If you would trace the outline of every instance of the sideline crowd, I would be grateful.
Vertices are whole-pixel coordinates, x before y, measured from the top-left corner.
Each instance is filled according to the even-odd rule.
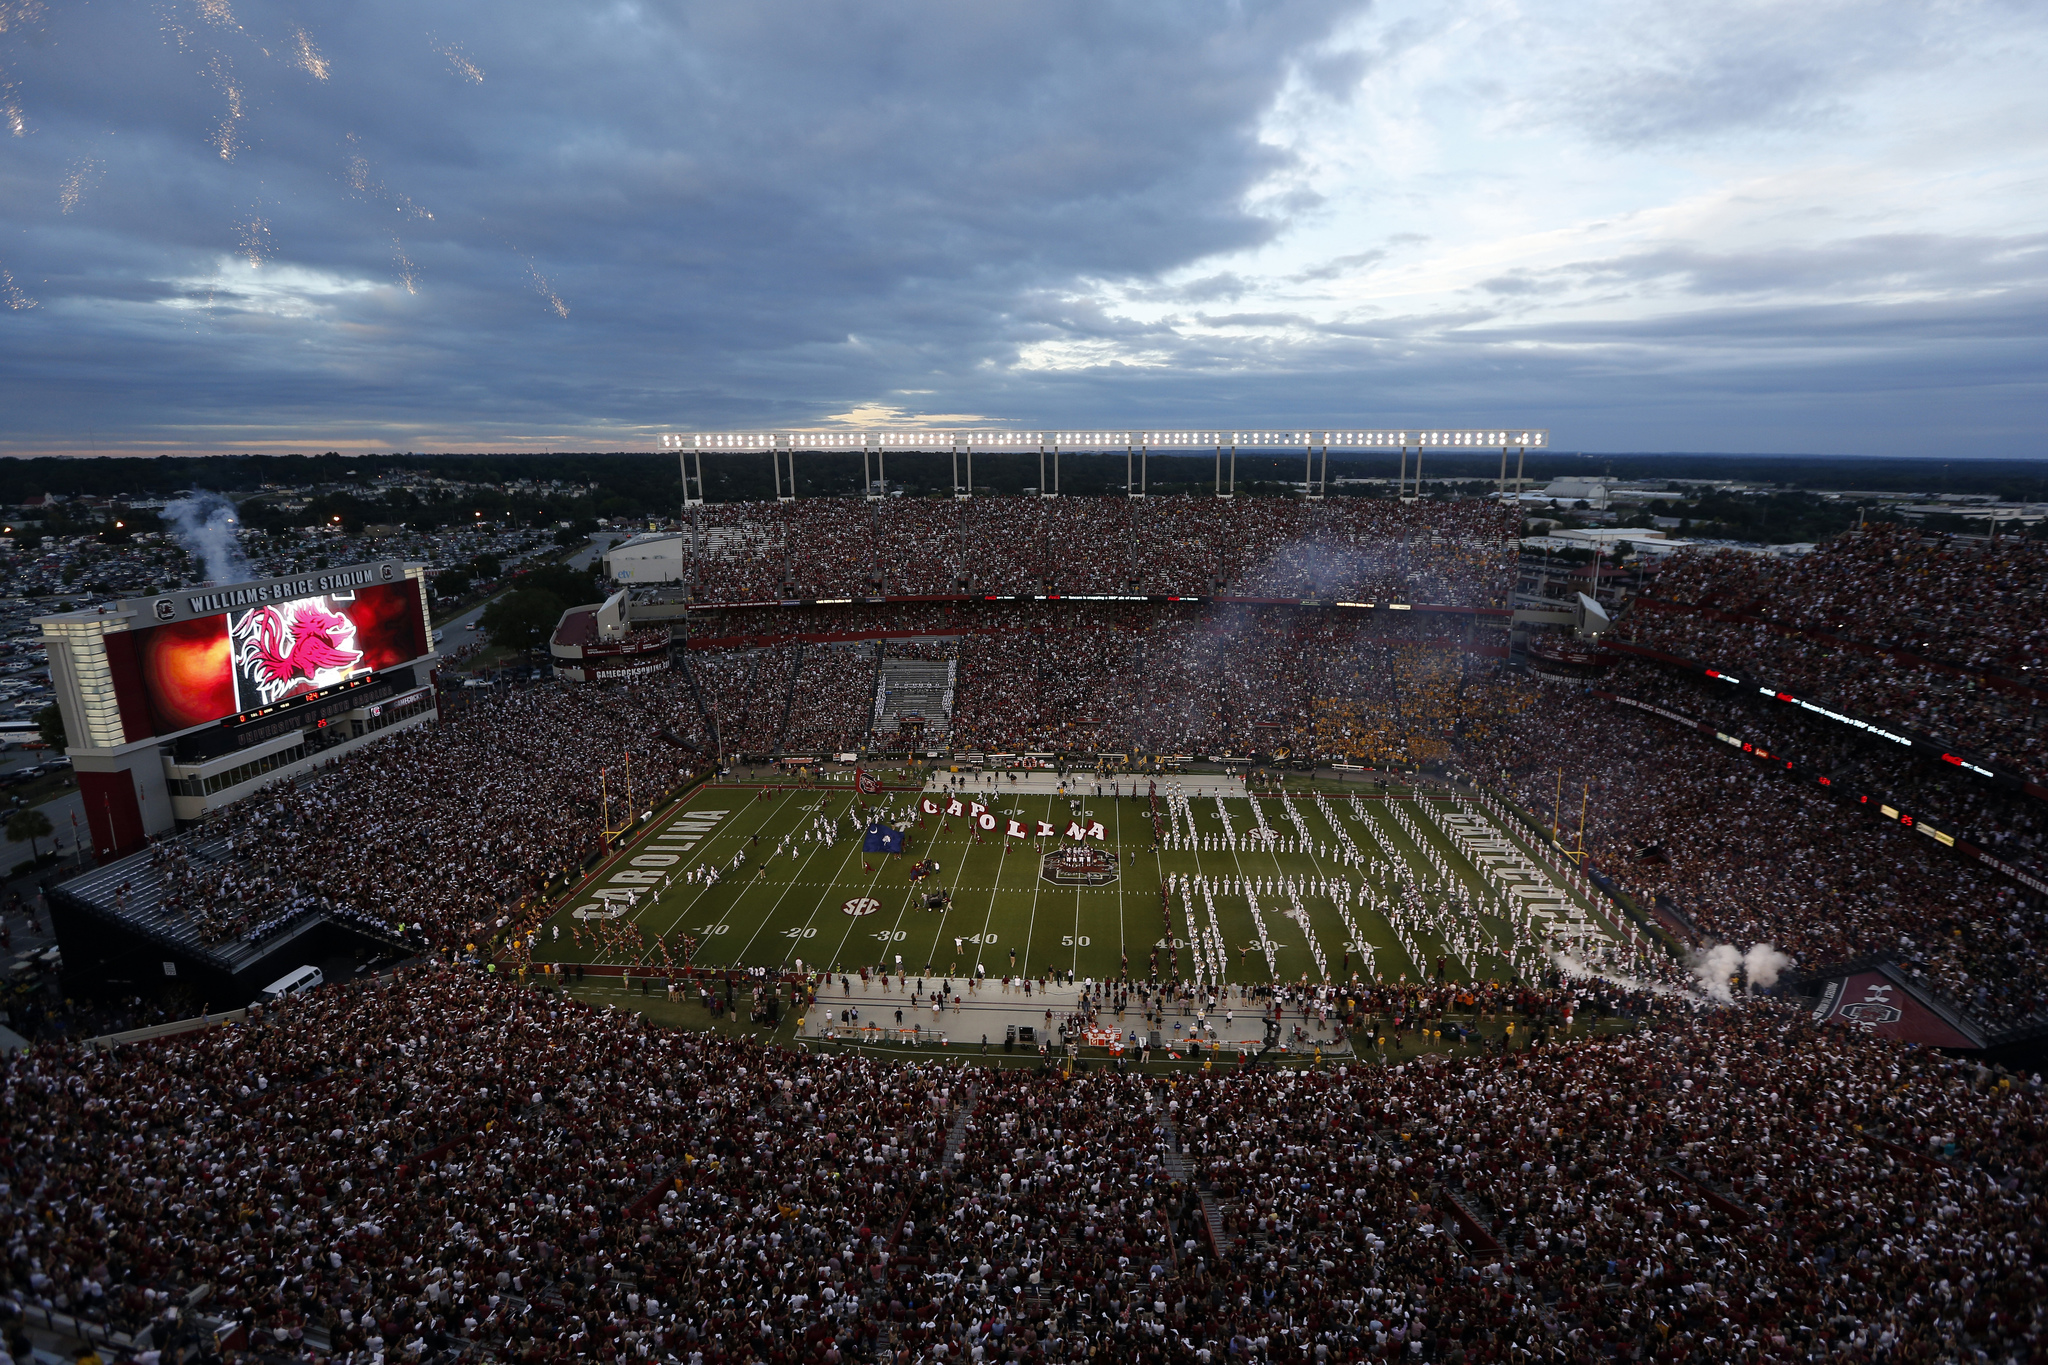
[[[677,1362],[1262,1361],[2029,1360],[2040,1347],[2048,1095],[1935,1054],[1809,1027],[1798,1014],[1755,1000],[1711,1010],[1666,1006],[1629,1034],[1519,1048],[1508,1055],[1290,1072],[987,1071],[798,1054],[716,1034],[683,1034],[459,968],[428,968],[287,1000],[258,1021],[100,1053],[44,1046],[5,1059],[2,1290],[17,1299],[164,1336],[197,1288],[249,1357],[320,1356],[354,1365],[473,1358]]]

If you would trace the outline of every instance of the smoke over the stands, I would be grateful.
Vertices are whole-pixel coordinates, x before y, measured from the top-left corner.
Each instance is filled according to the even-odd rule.
[[[1767,943],[1758,943],[1743,953],[1730,943],[1714,944],[1696,955],[1690,965],[1704,992],[1713,999],[1726,1002],[1733,999],[1732,979],[1739,973],[1746,978],[1751,990],[1767,989],[1775,985],[1792,960],[1788,955]]]
[[[185,496],[166,505],[161,515],[183,547],[202,564],[206,581],[217,584],[241,581],[255,576],[235,536],[239,519],[236,506],[222,495],[197,487]]]

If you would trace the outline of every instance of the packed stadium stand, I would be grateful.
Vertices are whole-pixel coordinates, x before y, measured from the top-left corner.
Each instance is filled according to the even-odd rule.
[[[53,1042],[8,1057],[0,1309],[114,1331],[148,1365],[191,1340],[175,1309],[213,1324],[203,1350],[362,1363],[476,1360],[741,1361],[2032,1361],[2044,1358],[2048,1098],[2024,1051],[1937,1050],[1814,1019],[1799,997],[1701,988],[1712,947],[1775,944],[1795,969],[1883,961],[1939,1007],[2016,1046],[2048,1037],[2039,714],[2041,543],[1965,547],[1874,524],[1791,562],[1684,553],[1647,581],[1588,670],[1524,668],[1507,626],[1519,528],[1491,501],[975,499],[708,507],[671,671],[620,684],[446,689],[437,725],[384,738],[120,863],[88,889],[199,941],[256,944],[314,910],[353,916],[418,953],[414,966],[265,1006],[245,1023],[99,1051]],[[901,747],[877,726],[892,660],[930,665],[952,680],[947,751],[1219,756],[1440,774],[1511,801],[1656,922],[1681,956],[1649,978],[1332,984],[1314,999],[1278,982],[1258,1002],[1291,1018],[1321,1008],[1393,1039],[1392,1058],[1307,1069],[1001,1069],[801,1052],[648,1024],[514,979],[552,888],[601,850],[615,791],[672,792],[727,759]],[[1520,1022],[1507,1044],[1451,1057],[1422,1049],[1431,1032],[1484,1016]],[[1159,1009],[1191,999],[1141,975],[1087,987]],[[1821,710],[1730,687],[1706,669],[1806,690]],[[816,980],[769,978],[795,1005]],[[1916,748],[1858,719],[1941,741]],[[1065,593],[1203,601],[1062,601]]]
[[[1519,515],[1488,500],[1422,502],[1356,498],[1309,502],[1281,499],[988,497],[969,501],[816,499],[792,503],[727,503],[697,509],[701,519],[684,538],[684,581],[702,601],[743,603],[843,597],[1037,593],[1349,598],[1498,606],[1506,599]]]
[[[799,1055],[717,1035],[668,1032],[459,969],[431,967],[285,1002],[259,1022],[106,1055],[51,1047],[7,1060],[12,1293],[90,1322],[179,1339],[166,1310],[202,1287],[229,1346],[252,1357],[759,1360],[1962,1359],[2030,1360],[2040,1336],[2045,1096],[1935,1054],[1816,1029],[1767,1003],[1705,1012],[1616,995],[1646,1026],[1619,1042],[1550,1041],[1501,1063],[1355,1065],[1326,1072],[1182,1076],[987,1070]]]

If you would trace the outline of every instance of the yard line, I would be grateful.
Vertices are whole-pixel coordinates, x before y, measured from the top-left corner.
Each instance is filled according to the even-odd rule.
[[[975,829],[973,822],[969,820],[953,879],[947,890],[948,908],[939,913],[932,943],[927,956],[927,963],[934,963],[938,960],[936,955],[945,936],[947,923],[952,912],[951,903],[961,888],[960,879],[964,874],[974,847],[973,840]]]
[[[821,884],[825,892],[814,904],[803,925],[797,928],[810,928],[821,910],[832,898],[840,886],[840,876],[844,875],[855,850],[850,848],[842,860],[840,872]],[[767,914],[763,916],[761,923],[764,928],[779,906],[779,900],[776,907],[771,907]],[[848,798],[850,815],[856,797],[856,793],[844,793]],[[865,825],[861,824],[861,834],[857,837],[864,845]],[[792,940],[794,945],[806,941],[804,936],[800,935]],[[800,874],[810,866],[808,858],[803,868],[798,869]],[[798,883],[792,880],[791,887]],[[831,793],[828,795],[837,795],[841,793]],[[756,938],[759,932],[757,928]]]
[[[737,872],[730,880],[734,883],[729,893],[732,899],[720,916],[705,926],[706,932],[700,936],[700,948],[707,945],[716,927],[725,923],[756,884]],[[765,830],[776,817],[786,815],[788,803],[795,792],[785,792],[772,800],[753,803],[767,808],[762,814],[758,828],[752,832],[757,835]],[[708,885],[700,885],[684,904],[676,907],[666,932],[672,933],[680,926],[683,920],[714,888]],[[699,858],[709,857],[711,840],[720,836],[714,835],[706,841]],[[651,912],[666,898],[656,897],[647,909]],[[756,870],[762,865],[751,860],[745,867]],[[748,834],[741,833],[742,849]],[[644,954],[638,961],[647,961]]]
[[[671,814],[666,820],[650,828],[637,844],[629,845],[628,851],[636,856],[653,848],[656,835],[679,821],[689,819],[689,808],[685,807]],[[729,829],[716,832],[705,837],[700,845],[686,856],[682,867],[686,870],[709,858],[714,841],[731,831]],[[649,897],[645,905],[636,909],[629,921],[636,926],[659,906],[664,898],[658,893]],[[550,917],[551,921],[572,910],[573,906],[566,905]],[[722,789],[706,787],[704,793]],[[610,921],[589,921],[590,925]],[[746,837],[743,832],[736,836],[742,839]],[[768,805],[772,803],[757,802],[753,804]]]
[[[1129,869],[1123,863],[1127,856],[1121,839],[1120,799],[1113,795],[1109,798],[1112,812],[1112,840],[1119,856],[1119,885],[1128,888]],[[1118,901],[1119,953],[1120,964],[1128,959],[1127,935],[1125,926],[1129,894],[1127,888]],[[1110,789],[1115,792],[1115,783]]]
[[[835,970],[845,973],[846,969],[842,965],[848,942],[858,928],[864,924],[869,917],[859,916],[849,916],[847,926],[831,957],[827,959]],[[879,900],[880,882],[888,865],[888,859],[894,855],[878,854],[878,871],[867,874],[868,880],[865,896]],[[870,811],[869,820],[862,822],[864,846],[866,824],[883,820],[883,812],[879,803]],[[878,946],[884,941],[877,939]],[[869,930],[874,933],[880,931]]]
[[[989,928],[992,923],[997,899],[1006,889],[1003,885],[1003,875],[1008,865],[1007,853],[1011,845],[1006,832],[1000,839],[997,850],[997,861],[990,891],[990,900],[980,935],[981,942],[976,945],[976,955],[970,971],[982,963],[984,954],[989,945],[988,938]],[[996,810],[995,801],[1002,794],[999,787],[991,796],[989,804],[992,812]],[[1028,852],[1028,846],[1020,846],[1020,851]],[[1008,818],[998,814],[999,821]]]
[[[1020,974],[1030,976],[1030,950],[1035,938],[1036,914],[1042,882],[1042,860],[1040,870],[1032,872],[1032,900],[1024,948],[1019,961]],[[1046,814],[1050,816],[1053,812],[1053,793],[1042,793],[1047,803]],[[1042,853],[1030,855],[1042,859]],[[1026,840],[1027,848],[1031,847],[1032,841]]]
[[[781,905],[822,850],[832,846],[828,844],[821,844],[818,849],[807,855],[800,861],[796,872],[770,907],[760,916],[753,934],[730,961],[737,963],[743,961],[755,942],[779,909]],[[857,849],[850,846],[840,860],[841,869]],[[836,886],[837,878],[836,873],[826,884]],[[815,905],[811,914],[815,915]]]

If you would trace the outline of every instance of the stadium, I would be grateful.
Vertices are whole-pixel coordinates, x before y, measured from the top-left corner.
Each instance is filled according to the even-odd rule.
[[[668,438],[686,498],[676,525],[605,549],[606,596],[564,612],[531,677],[465,688],[438,647],[421,564],[383,561],[121,602],[40,621],[98,858],[48,894],[67,974],[202,997],[201,1016],[144,1034],[38,1046],[7,1060],[10,1286],[37,1330],[114,1352],[381,1361],[1179,1361],[2038,1360],[2048,984],[2043,968],[2042,539],[1938,535],[1873,520],[1794,558],[1683,547],[1630,564],[1531,547],[1517,466],[1546,431],[682,433]],[[1399,450],[1392,496],[1347,496],[1329,481],[1330,451]],[[794,462],[822,451],[863,460],[862,496],[797,498]],[[1500,459],[1483,493],[1423,496],[1421,463],[1448,450]],[[952,455],[952,496],[892,496],[884,461],[900,451]],[[774,462],[775,500],[708,501],[705,459]],[[1044,472],[1028,496],[977,492],[975,454],[1037,452]],[[1236,485],[1239,450],[1301,461],[1291,495],[1250,496]],[[1061,456],[1125,461],[1121,492],[1060,496]],[[1148,462],[1213,452],[1213,488],[1160,496]],[[371,963],[306,991],[263,992],[297,965]]]

